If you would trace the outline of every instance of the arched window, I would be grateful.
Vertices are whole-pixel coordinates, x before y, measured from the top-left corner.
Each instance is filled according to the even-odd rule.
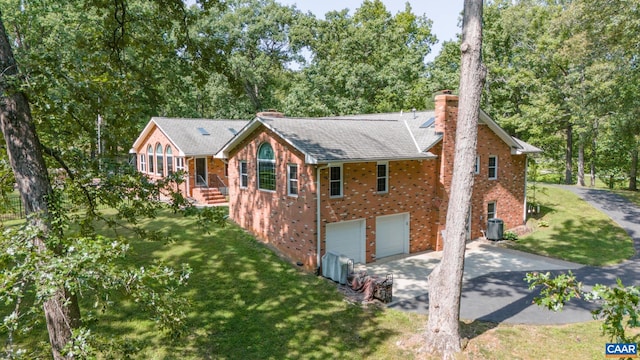
[[[167,167],[167,175],[171,175],[174,171],[173,160],[172,154],[172,150],[170,146],[168,145],[167,145],[165,150]]]
[[[150,145],[149,144],[147,149],[148,163],[148,171],[149,173],[153,173],[154,171],[154,158],[153,147]]]
[[[157,162],[156,164],[157,168],[156,169],[156,173],[159,175],[163,175],[164,166],[163,159],[163,149],[162,145],[158,143],[156,146],[156,158]]]
[[[258,154],[258,188],[264,190],[275,191],[276,187],[275,160],[274,152],[270,144],[264,143],[259,147]]]

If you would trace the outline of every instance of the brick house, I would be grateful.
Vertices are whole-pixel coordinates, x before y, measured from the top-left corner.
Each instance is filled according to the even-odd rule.
[[[230,218],[293,261],[301,264],[310,271],[319,267],[321,257],[327,250],[344,254],[359,262],[366,263],[391,255],[441,249],[451,182],[457,116],[458,96],[440,94],[436,99],[436,111],[349,116],[326,118],[288,118],[279,113],[261,113],[225,145],[215,157],[228,160],[229,172]],[[541,150],[510,136],[482,111],[478,132],[478,151],[468,233],[469,238],[481,237],[487,225],[487,219],[497,217],[503,219],[505,228],[515,228],[526,221],[526,156]]]
[[[442,248],[452,171],[457,116],[458,96],[440,94],[436,99],[436,111],[349,116],[326,118],[288,118],[279,113],[261,113],[220,149],[215,157],[228,160],[229,172],[230,218],[293,261],[310,270],[316,270],[326,250],[344,254],[358,262],[367,263],[386,256]],[[468,234],[469,238],[480,237],[487,224],[487,218],[503,218],[505,228],[515,228],[526,221],[526,156],[541,150],[510,136],[485,114],[481,111],[478,133],[478,152]]]
[[[130,153],[135,154],[137,170],[146,174],[152,179],[158,179],[178,171],[185,171],[184,181],[178,188],[184,196],[194,199],[200,203],[211,204],[226,202],[227,186],[226,165],[223,160],[214,158],[214,154],[242,128],[249,122],[245,120],[227,120],[193,119],[153,117],[145,127],[132,146]]]

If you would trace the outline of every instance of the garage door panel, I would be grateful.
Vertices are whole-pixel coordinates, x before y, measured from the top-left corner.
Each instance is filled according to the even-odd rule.
[[[396,214],[398,215],[382,216],[376,218],[376,258],[380,258],[388,256],[400,254],[408,252],[408,228],[409,214]]]
[[[359,220],[355,221],[349,221],[327,224],[326,229],[326,251],[344,255],[353,259],[355,263],[364,263],[365,261],[364,251],[365,247],[364,230],[364,220]]]

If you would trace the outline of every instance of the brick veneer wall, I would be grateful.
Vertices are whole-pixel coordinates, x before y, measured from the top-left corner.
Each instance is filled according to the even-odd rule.
[[[524,221],[524,215],[526,160],[526,155],[512,155],[509,147],[492,131],[485,125],[480,125],[478,131],[478,154],[480,158],[480,173],[475,175],[472,200],[472,236],[477,237],[481,236],[480,230],[487,228],[487,207],[489,202],[496,202],[496,217],[503,220],[505,229],[508,229],[523,225]],[[498,164],[498,174],[496,180],[488,180],[488,160],[491,155],[497,156]]]
[[[151,179],[159,179],[164,177],[156,173],[157,169],[156,158],[154,154],[154,173],[148,173],[149,167],[147,149],[150,144],[155,151],[157,144],[160,143],[165,150],[167,145],[170,145],[172,149],[172,155],[174,163],[174,172],[175,170],[175,161],[177,150],[176,146],[166,137],[164,133],[159,130],[157,126],[154,125],[152,130],[143,141],[141,146],[135,149],[137,158],[136,163],[139,171],[141,171],[140,166],[140,155],[145,154],[146,171],[143,172]],[[185,196],[190,196],[186,181],[183,183],[176,186],[176,190],[178,190]],[[166,173],[167,168],[166,163],[166,155],[163,153],[163,171]]]
[[[263,241],[275,247],[293,262],[301,261],[309,271],[317,268],[316,197],[316,166],[304,164],[304,156],[293,149],[268,130],[261,127],[234,148],[229,157],[230,217],[242,227],[250,231]],[[328,169],[321,165],[321,255],[325,252],[326,223],[358,219],[366,219],[366,262],[375,261],[375,221],[377,216],[410,212],[410,253],[434,248],[439,202],[435,195],[439,186],[437,180],[438,162],[433,159],[417,161],[389,161],[389,193],[380,194],[376,192],[376,162],[343,164],[343,198],[329,198]],[[259,146],[267,141],[273,147],[276,158],[277,183],[275,192],[257,190],[256,156]],[[298,198],[287,196],[286,185],[287,164],[299,164],[299,194]],[[248,186],[245,190],[239,187],[239,163],[242,159],[248,162]]]
[[[481,230],[485,230],[487,226],[487,207],[490,202],[495,202],[497,211],[496,216],[504,221],[505,229],[513,228],[523,224],[526,163],[526,155],[512,155],[510,147],[501,139],[485,124],[479,124],[477,152],[480,157],[480,173],[475,175],[472,199],[471,222],[471,239],[482,236]],[[443,242],[441,231],[445,229],[446,215],[453,171],[453,163],[455,151],[455,136],[458,108],[458,97],[454,95],[438,95],[436,99],[436,130],[443,133],[442,147],[431,151],[441,156],[440,175],[442,205],[440,209],[438,239],[436,249],[441,250]],[[498,157],[498,175],[496,180],[488,180],[488,160],[491,155]]]
[[[321,214],[322,234],[326,234],[326,223],[360,219],[366,219],[366,262],[374,261],[376,252],[376,217],[410,212],[409,247],[411,253],[433,249],[435,245],[435,234],[437,223],[439,202],[436,196],[438,185],[437,171],[438,163],[434,158],[429,160],[401,161],[392,161],[388,162],[389,172],[389,192],[378,194],[376,190],[377,183],[376,170],[377,162],[353,163],[343,164],[343,198],[329,198],[329,186],[328,169],[321,170]],[[322,253],[326,252],[324,239],[322,245]]]
[[[316,199],[314,167],[305,165],[303,156],[264,127],[260,127],[250,135],[229,154],[229,193],[230,197],[229,208],[230,218],[244,228],[255,234],[258,238],[274,247],[294,263],[301,262],[305,269],[312,271],[316,269],[317,244],[316,239]],[[276,191],[258,190],[257,185],[257,152],[260,145],[267,141],[273,148],[276,160]],[[297,197],[287,196],[287,164],[297,164],[299,173],[299,193]],[[248,175],[248,186],[245,190],[239,187],[239,164],[241,160],[247,161]]]
[[[327,223],[361,219],[366,219],[366,262],[374,261],[376,252],[375,235],[376,217],[410,212],[410,253],[432,249],[441,250],[443,240],[438,236],[445,225],[455,149],[455,124],[457,120],[457,96],[443,95],[436,98],[436,127],[444,133],[442,141],[431,149],[432,153],[439,155],[438,159],[389,162],[389,193],[381,194],[376,193],[376,162],[349,163],[343,164],[343,198],[329,198],[328,168],[320,166],[321,186],[320,190],[321,254],[325,252],[325,236]],[[278,250],[293,262],[302,262],[306,269],[313,270],[317,267],[316,199],[316,165],[304,165],[304,156],[266,128],[260,126],[229,154],[230,218]],[[479,125],[478,153],[481,158],[480,174],[476,175],[472,200],[472,238],[479,237],[486,227],[487,203],[494,201],[497,205],[497,216],[504,220],[506,228],[518,226],[523,222],[524,182],[526,157],[522,155],[511,155],[509,147],[485,125]],[[256,175],[258,147],[265,141],[271,144],[276,155],[276,191],[258,191]],[[287,196],[286,181],[287,164],[299,164],[299,197]],[[248,188],[239,188],[239,163],[242,159],[248,162]],[[488,155],[498,155],[498,179],[488,180]]]

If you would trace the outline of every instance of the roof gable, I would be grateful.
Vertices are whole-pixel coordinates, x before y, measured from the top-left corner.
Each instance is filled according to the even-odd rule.
[[[134,151],[142,146],[145,139],[156,129],[164,134],[178,151],[178,156],[190,156],[211,155],[216,153],[219,149],[239,132],[248,122],[247,120],[206,119],[173,118],[157,117],[153,117],[145,127],[134,143],[132,149]]]
[[[305,155],[305,162],[313,164],[321,163],[412,159],[428,159],[436,156],[418,149],[411,133],[404,122],[393,120],[357,118],[283,118],[257,117],[236,137],[223,147],[218,157],[227,157],[230,151],[261,125],[270,130],[293,147]]]
[[[305,162],[311,164],[337,162],[421,159],[436,157],[428,151],[442,140],[442,134],[435,132],[435,111],[422,111],[418,112],[355,115],[319,118],[295,118],[258,116],[221,148],[216,157],[227,158],[231,150],[237,146],[259,127],[264,126],[293,147],[305,155]],[[534,146],[512,137],[485,113],[480,111],[479,122],[487,125],[511,150],[512,154],[538,153],[542,151]]]

